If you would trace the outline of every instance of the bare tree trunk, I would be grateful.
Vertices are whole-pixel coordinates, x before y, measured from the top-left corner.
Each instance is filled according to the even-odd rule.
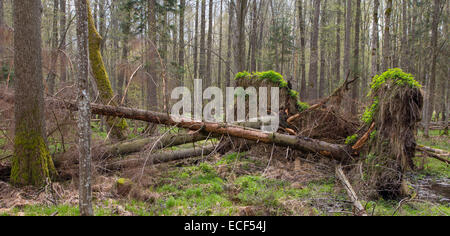
[[[298,13],[300,33],[300,51],[301,49],[300,56],[300,69],[301,81],[300,96],[301,100],[307,100],[308,96],[307,88],[306,73],[306,58],[305,54],[306,48],[306,41],[305,20],[303,4],[303,0],[298,0]]]
[[[257,1],[255,0],[253,1],[252,18],[252,26],[250,42],[251,46],[250,69],[251,72],[255,72],[257,70],[256,67],[256,59],[258,55],[258,50],[257,45],[258,39],[257,35],[258,21],[259,16],[258,11]]]
[[[193,62],[193,69],[194,79],[198,79],[198,53],[199,49],[198,42],[198,36],[199,18],[199,4],[200,4],[199,0],[196,0],[196,4],[195,21],[194,43]]]
[[[245,34],[245,25],[246,17],[248,10],[248,0],[236,0],[234,7],[236,14],[235,36],[234,49],[234,56],[235,68],[236,72],[240,72],[245,70],[246,64],[246,60],[245,53],[246,49]]]
[[[207,79],[206,76],[207,71],[206,64],[206,38],[205,40],[206,34],[206,0],[202,0],[201,9],[201,18],[200,23],[201,21],[200,30],[200,54],[199,67],[199,71],[200,79],[204,80],[203,85],[206,86],[207,84],[205,80]]]
[[[92,201],[91,178],[91,155],[90,151],[91,145],[90,109],[89,90],[89,83],[88,78],[89,74],[88,51],[88,19],[87,14],[88,8],[85,0],[76,0],[77,26],[78,64],[78,74],[77,78],[78,92],[78,111],[79,153],[79,202],[80,214],[83,216],[93,216]]]
[[[378,54],[379,56],[379,47],[378,22],[379,20],[378,15],[379,7],[380,3],[379,0],[374,0],[373,15],[372,36],[372,71],[371,76],[372,78],[379,73],[379,59]]]
[[[208,87],[212,85],[214,85],[214,79],[210,76],[212,76],[212,61],[213,63],[212,56],[212,44],[213,36],[212,38],[213,32],[213,0],[209,0],[209,8],[208,25],[209,23],[208,30],[207,49],[207,56],[206,75],[206,84]]]
[[[1,28],[4,24],[4,11],[3,0],[0,0],[0,26]]]
[[[230,0],[228,6],[229,19],[228,24],[228,33],[227,52],[227,69],[225,74],[226,84],[227,87],[232,86],[233,80],[231,77],[231,70],[232,50],[232,39],[233,35],[232,28],[234,14],[233,13],[233,2]]]
[[[350,59],[351,41],[351,37],[352,17],[352,0],[347,0],[346,9],[346,15],[345,32],[345,36],[344,57],[344,76],[348,76],[350,72]]]
[[[385,28],[383,44],[383,58],[382,67],[383,71],[387,71],[390,67],[392,58],[391,43],[390,26],[391,28],[391,19],[393,7],[393,1],[391,0],[387,0],[387,7],[385,11]]]
[[[26,1],[13,1],[14,42],[15,94],[14,116],[15,120],[14,155],[12,159],[12,169],[10,179],[11,183],[18,186],[29,185],[41,186],[46,184],[50,177],[56,173],[51,156],[46,145],[45,128],[44,93],[44,89],[42,73],[42,65],[41,10],[42,6],[40,0],[28,0]]]
[[[320,10],[320,6],[321,0],[314,0],[314,16],[312,24],[311,35],[311,54],[310,59],[309,82],[309,94],[310,94],[309,98],[314,100],[318,98],[318,62],[319,58],[318,54],[318,46],[319,26]]]
[[[436,81],[437,67],[437,60],[439,52],[438,45],[438,30],[440,19],[439,21],[440,15],[440,0],[434,0],[433,13],[432,31],[431,46],[432,51],[433,55],[432,54],[431,71],[431,76],[429,81],[428,94],[427,93],[428,98],[428,102],[427,117],[425,117],[426,126],[424,135],[427,137],[429,136],[429,124],[432,118],[434,110],[435,100]]]
[[[328,22],[328,17],[327,0],[323,0],[323,5],[322,12],[321,16],[322,18],[320,22],[321,26],[320,41],[320,78],[318,94],[318,98],[322,98],[324,97],[327,90],[327,85],[328,83],[326,77],[326,47],[327,47],[326,43],[328,36],[326,32],[325,34],[326,29],[324,28],[327,26]]]
[[[354,51],[353,66],[353,78],[360,78],[361,74],[359,62],[360,58],[360,39],[361,5],[361,0],[356,0],[357,6],[356,4],[356,8],[355,31]],[[351,110],[352,114],[356,114],[357,112],[357,100],[359,97],[359,89],[360,79],[357,79],[352,85],[352,97],[353,101],[351,106]]]
[[[178,58],[179,62],[178,63],[180,71],[178,81],[179,79],[179,84],[177,85],[183,85],[184,83],[184,77],[185,71],[184,73],[185,61],[185,51],[184,34],[185,10],[186,4],[185,0],[180,0],[180,6],[179,31],[179,54]]]
[[[59,23],[61,39],[61,51],[64,52],[66,51],[66,38],[68,37],[62,36],[65,34],[66,28],[66,0],[60,0],[59,6],[60,8],[60,23]],[[60,78],[61,82],[66,82],[67,78],[67,61],[66,56],[64,53],[60,53]]]
[[[156,7],[156,0],[149,0],[148,8],[149,8],[148,12],[149,16],[148,15],[149,33],[149,56],[148,67],[149,77],[147,81],[147,102],[148,104],[147,109],[152,110],[156,110],[158,106],[157,92],[158,80],[159,76],[157,75],[160,64],[159,62],[157,48],[157,33],[156,16],[157,12]]]
[[[406,71],[409,69],[409,60],[410,54],[409,56],[408,36],[408,25],[407,6],[409,2],[410,1],[403,0],[402,7],[403,32],[402,33],[402,40],[401,49],[402,47],[401,65],[402,69]]]
[[[51,60],[50,70],[48,76],[48,94],[53,95],[55,91],[56,75],[56,65],[58,57],[58,39],[58,22],[59,0],[53,0],[53,12],[52,33],[52,48],[51,57],[50,62]]]
[[[222,74],[222,64],[223,39],[223,0],[221,0],[220,3],[220,14],[219,33],[219,53],[218,66],[218,70],[217,77],[218,87],[221,88],[223,87]]]
[[[336,28],[337,26],[336,33],[336,42],[335,67],[334,71],[335,75],[334,84],[333,90],[340,82],[341,78],[341,29],[342,13],[341,9],[342,5],[342,0],[337,0],[338,3],[337,8],[337,21]]]

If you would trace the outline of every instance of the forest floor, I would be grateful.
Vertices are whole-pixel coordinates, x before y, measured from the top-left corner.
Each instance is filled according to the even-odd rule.
[[[294,161],[279,157],[285,155],[271,155],[272,146],[265,146],[257,153],[248,152],[240,153],[231,152],[224,155],[217,154],[209,157],[198,158],[165,164],[160,164],[149,167],[154,180],[145,191],[147,197],[143,201],[128,196],[122,198],[114,192],[114,185],[125,178],[119,174],[104,176],[97,176],[93,188],[95,215],[102,216],[134,215],[143,216],[167,216],[178,215],[201,216],[245,216],[270,215],[279,216],[292,215],[333,216],[352,215],[352,204],[348,200],[346,193],[334,176],[334,170],[325,163],[298,159]],[[380,200],[367,202],[361,201],[370,215],[382,216],[401,215],[409,216],[426,215],[450,215],[450,167],[441,162],[433,159],[416,157],[417,170],[410,173],[408,178],[416,194],[414,198],[399,202]],[[44,189],[35,194],[32,190],[15,189],[0,180],[0,215],[15,215],[26,216],[45,215],[71,216],[79,214],[77,203],[77,193],[73,181],[59,183],[50,190]],[[450,136],[441,136],[438,131],[433,131],[431,138],[426,139],[419,132],[418,139],[420,144],[445,150],[450,150]],[[107,134],[100,132],[94,125],[94,139],[104,138]],[[45,193],[53,191],[60,197],[56,200],[49,199]],[[0,139],[0,145],[6,140]]]

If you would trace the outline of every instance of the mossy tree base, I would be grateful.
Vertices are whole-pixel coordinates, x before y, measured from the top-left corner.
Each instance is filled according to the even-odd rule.
[[[56,171],[50,154],[42,137],[38,134],[31,132],[22,132],[15,135],[14,144],[15,142],[15,154],[12,160],[12,165],[10,181],[13,185],[20,186],[30,185],[37,186],[42,186],[56,174]]]

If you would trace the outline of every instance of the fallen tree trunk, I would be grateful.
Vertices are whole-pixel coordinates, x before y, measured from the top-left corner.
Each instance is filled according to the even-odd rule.
[[[98,150],[102,158],[106,158],[110,157],[126,155],[142,151],[146,147],[154,148],[152,150],[157,150],[168,147],[176,146],[188,143],[192,143],[200,141],[207,139],[207,136],[200,134],[174,134],[161,137],[152,137],[144,138],[132,141],[123,142],[111,145],[104,147],[99,147]]]
[[[106,164],[106,168],[110,170],[118,170],[126,168],[135,168],[141,166],[150,166],[156,164],[165,163],[189,158],[202,156],[212,154],[216,149],[215,145],[211,145],[201,148],[200,147],[170,152],[165,152],[157,154],[152,155],[147,158],[131,157],[124,160],[114,162]]]
[[[365,209],[362,205],[357,196],[356,193],[345,175],[340,164],[336,168],[336,178],[340,180],[346,191],[356,210],[356,215],[359,216],[368,216]]]
[[[420,151],[425,151],[430,152],[447,157],[450,156],[450,153],[440,149],[437,149],[425,146],[419,145],[417,145],[417,150]]]
[[[91,104],[91,112],[94,114],[124,118],[143,121],[188,129],[195,131],[202,131],[222,135],[228,135],[230,136],[268,144],[274,144],[279,146],[283,146],[306,152],[319,153],[323,155],[339,161],[344,161],[357,155],[350,146],[329,143],[322,141],[299,136],[283,135],[285,134],[263,132],[259,130],[232,125],[207,122],[201,122],[189,120],[184,120],[177,122],[171,119],[169,115],[162,113],[129,108],[125,107],[118,107],[106,105]],[[47,105],[54,108],[65,109],[75,111],[78,109],[75,101],[65,101],[50,98],[46,99]],[[0,94],[0,99],[14,101],[13,95],[4,94]]]

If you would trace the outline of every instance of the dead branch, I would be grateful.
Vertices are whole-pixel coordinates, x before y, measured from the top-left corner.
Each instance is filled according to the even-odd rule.
[[[336,178],[340,180],[346,191],[356,210],[356,215],[359,216],[368,216],[365,209],[360,202],[353,188],[344,173],[341,165],[336,166]]]

